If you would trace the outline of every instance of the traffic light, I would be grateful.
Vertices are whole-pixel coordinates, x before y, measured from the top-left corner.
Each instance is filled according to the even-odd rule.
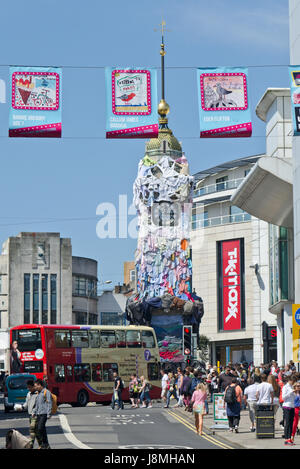
[[[183,326],[183,355],[186,356],[190,356],[192,353],[192,326]]]

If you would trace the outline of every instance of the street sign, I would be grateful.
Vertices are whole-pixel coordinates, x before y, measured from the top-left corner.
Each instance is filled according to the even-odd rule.
[[[300,304],[294,304],[292,305],[293,325],[293,359],[294,363],[300,363]]]

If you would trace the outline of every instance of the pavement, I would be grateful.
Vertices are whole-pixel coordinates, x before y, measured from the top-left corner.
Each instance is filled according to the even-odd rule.
[[[276,415],[275,424],[275,438],[257,438],[256,433],[249,430],[251,425],[248,410],[242,410],[238,433],[231,433],[228,429],[218,428],[221,424],[216,424],[213,417],[212,404],[209,404],[209,414],[204,416],[203,425],[203,430],[206,435],[212,435],[219,438],[230,446],[231,445],[238,446],[243,449],[265,449],[263,450],[284,449],[290,450],[293,449],[300,449],[300,436],[295,436],[294,446],[284,446],[283,430],[279,424],[282,419],[282,409],[279,408]],[[194,424],[194,418],[193,414],[184,410],[184,408],[177,408],[171,407],[171,411],[180,418],[190,422],[192,424]]]

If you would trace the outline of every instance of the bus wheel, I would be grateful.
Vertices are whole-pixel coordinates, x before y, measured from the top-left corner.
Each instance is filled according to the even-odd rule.
[[[89,400],[89,398],[88,393],[84,390],[80,390],[78,393],[77,398],[77,402],[80,407],[84,407],[88,404]]]

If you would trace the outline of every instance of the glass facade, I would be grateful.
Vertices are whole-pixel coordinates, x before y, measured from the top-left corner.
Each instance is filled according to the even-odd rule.
[[[42,277],[42,324],[47,324],[48,322],[48,276],[47,274],[43,274]]]
[[[30,274],[24,274],[24,324],[29,324],[30,322],[30,281],[31,277]]]
[[[289,232],[287,228],[273,225],[269,225],[269,251],[270,273],[270,304],[273,305],[282,300],[289,300],[289,286],[290,282],[289,267],[289,253],[290,247]]]
[[[78,296],[85,296],[96,297],[97,295],[97,281],[94,279],[92,279],[84,277],[75,276],[74,283],[74,291],[73,293]]]
[[[51,312],[51,324],[56,324],[57,322],[57,275],[55,274],[51,274],[50,281],[50,285],[51,295],[50,300],[51,306],[50,304]]]

